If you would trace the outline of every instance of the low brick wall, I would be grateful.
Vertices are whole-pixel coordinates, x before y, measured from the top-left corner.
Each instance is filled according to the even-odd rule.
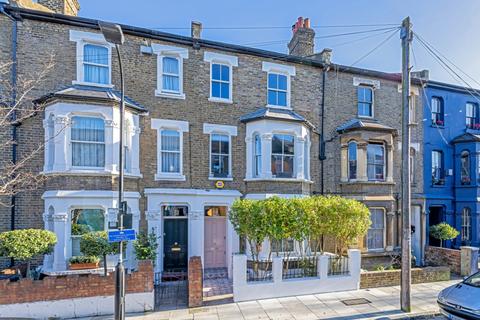
[[[425,261],[426,265],[431,266],[448,266],[451,272],[457,274],[461,274],[461,252],[460,250],[444,248],[429,246],[427,246],[425,253]]]
[[[401,270],[386,270],[382,271],[367,271],[361,273],[360,284],[360,288],[370,288],[400,285]],[[451,280],[450,279],[450,269],[447,267],[428,267],[424,268],[412,268],[412,284]]]
[[[114,272],[106,276],[95,274],[60,276],[55,276],[47,277],[41,280],[22,279],[13,283],[8,280],[0,280],[0,305],[26,303],[40,301],[45,301],[103,296],[110,296],[114,295],[115,289],[115,273]],[[154,276],[152,261],[140,261],[138,265],[138,271],[131,273],[126,276],[126,293],[136,293],[153,292],[154,288],[153,286]]]
[[[203,301],[203,277],[201,257],[195,256],[190,258],[189,262],[188,271],[188,291],[189,307],[198,307],[202,305]]]

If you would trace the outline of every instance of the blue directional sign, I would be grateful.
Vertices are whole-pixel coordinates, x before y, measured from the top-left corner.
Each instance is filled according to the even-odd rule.
[[[131,241],[136,240],[136,236],[135,231],[134,229],[126,229],[122,230],[109,230],[108,233],[108,241],[111,242]]]

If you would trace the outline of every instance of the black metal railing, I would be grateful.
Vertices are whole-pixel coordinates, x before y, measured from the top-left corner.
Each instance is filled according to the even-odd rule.
[[[307,256],[305,257],[300,257],[296,258],[284,259],[283,262],[282,278],[285,279],[306,278],[313,277],[318,277],[318,257],[314,256]]]
[[[269,281],[273,281],[272,266],[272,261],[265,260],[261,261],[257,261],[247,260],[247,282],[256,282]]]
[[[347,275],[350,273],[349,268],[349,258],[344,256],[331,255],[330,257],[329,255],[328,270],[328,276]]]

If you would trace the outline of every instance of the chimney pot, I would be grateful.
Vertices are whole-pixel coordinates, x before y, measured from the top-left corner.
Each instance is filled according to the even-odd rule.
[[[191,37],[195,39],[201,39],[202,25],[202,23],[201,22],[193,21],[191,23]]]
[[[314,30],[310,28],[310,19],[308,18],[298,17],[297,22],[292,26],[293,35],[288,45],[289,50],[289,54],[300,56],[311,56],[314,52],[314,40],[315,34]]]
[[[308,18],[307,17],[304,21],[304,27],[309,29],[310,27],[310,19]]]

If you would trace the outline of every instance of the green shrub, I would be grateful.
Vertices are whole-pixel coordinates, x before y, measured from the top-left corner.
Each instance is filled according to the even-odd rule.
[[[91,263],[97,263],[101,260],[97,257],[93,256],[74,256],[69,259],[70,264],[74,264]]]
[[[137,239],[133,243],[137,260],[152,260],[154,264],[156,262],[158,244],[156,235],[153,232],[148,235],[143,233],[137,235]]]
[[[30,261],[33,257],[44,254],[48,254],[52,252],[57,240],[56,234],[48,230],[36,229],[23,229],[21,230],[17,230],[0,233],[0,256],[7,257],[27,262],[27,276],[30,276]]]
[[[74,235],[82,235],[87,233],[91,230],[88,227],[88,226],[81,224],[73,223],[71,226],[71,234]]]
[[[377,271],[383,271],[385,270],[385,266],[381,265],[377,265],[374,270]]]
[[[112,254],[119,254],[119,247],[118,243],[108,243],[108,236],[106,231],[99,231],[97,232],[90,232],[82,235],[80,242],[80,250],[84,255],[88,256],[103,257],[104,273],[107,276],[107,261],[106,256]]]
[[[431,226],[429,230],[431,236],[439,240],[440,240],[441,246],[442,248],[443,244],[443,241],[448,240],[450,240],[456,238],[459,234],[459,232],[454,228],[445,222],[443,222],[436,225]]]

